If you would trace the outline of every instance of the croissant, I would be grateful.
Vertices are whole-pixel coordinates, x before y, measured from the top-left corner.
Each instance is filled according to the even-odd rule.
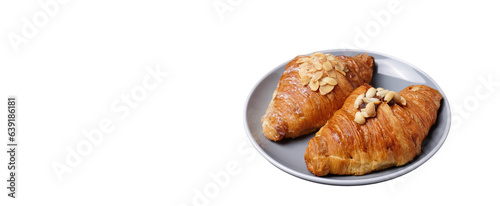
[[[321,128],[309,142],[304,156],[308,170],[318,176],[324,176],[328,174],[343,175],[361,175],[395,166],[401,166],[414,159],[421,151],[421,143],[427,135],[431,127],[435,123],[442,95],[436,90],[424,85],[409,86],[398,93],[379,88],[375,89],[366,84],[354,90],[346,100],[342,108],[336,112],[326,125]],[[377,111],[372,110],[374,105]]]
[[[373,57],[366,55],[357,55],[353,57],[345,56],[334,56],[330,54],[316,53],[309,56],[298,56],[288,63],[276,89],[273,94],[273,97],[264,115],[261,120],[264,134],[269,140],[278,141],[284,138],[291,138],[296,137],[316,131],[326,123],[336,110],[340,109],[344,101],[353,90],[364,83],[368,83],[371,81],[374,65]]]

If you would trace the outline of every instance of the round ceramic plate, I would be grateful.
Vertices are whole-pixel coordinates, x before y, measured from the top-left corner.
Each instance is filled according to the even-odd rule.
[[[309,140],[316,134],[313,133],[292,139],[285,139],[278,142],[274,142],[267,139],[263,133],[261,122],[261,117],[263,116],[281,76],[284,71],[288,61],[280,65],[267,74],[255,85],[248,98],[245,107],[245,121],[246,131],[251,141],[257,150],[271,163],[282,170],[297,177],[315,182],[334,185],[359,185],[375,183],[385,181],[405,174],[415,169],[429,159],[437,152],[444,142],[449,131],[451,123],[451,115],[449,103],[444,93],[435,81],[426,74],[414,66],[390,56],[374,52],[358,50],[347,50],[333,50],[321,51],[324,53],[330,53],[334,55],[343,55],[352,56],[365,53],[374,57],[376,66],[372,80],[371,85],[375,87],[382,87],[390,90],[399,91],[408,86],[413,85],[427,85],[439,91],[443,96],[438,114],[438,119],[423,142],[421,154],[412,161],[403,166],[395,167],[361,176],[345,176],[329,175],[322,177],[318,177],[309,172],[304,161],[304,154]]]

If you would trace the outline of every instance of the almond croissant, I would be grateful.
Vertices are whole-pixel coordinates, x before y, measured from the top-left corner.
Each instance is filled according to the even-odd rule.
[[[315,53],[309,56],[299,56],[288,63],[285,70],[280,79],[279,83],[265,114],[261,120],[265,136],[269,139],[275,141],[279,141],[285,137],[290,138],[296,137],[313,132],[323,126],[334,113],[336,110],[340,109],[348,95],[356,88],[364,83],[368,83],[371,81],[374,65],[373,57],[366,55],[357,55],[353,57],[343,56],[334,56],[330,54]]]
[[[361,175],[391,167],[404,165],[421,153],[421,144],[436,120],[442,96],[438,91],[427,86],[421,85],[409,86],[398,93],[392,92],[387,103],[388,91],[378,88],[376,94],[386,95],[385,98],[373,95],[373,90],[371,86],[365,84],[354,90],[346,100],[342,108],[335,113],[325,126],[321,128],[309,142],[304,156],[308,170],[318,176],[324,176],[328,174],[343,175]],[[369,104],[376,105],[377,109],[373,115],[369,115]],[[399,102],[395,103],[396,97]],[[369,95],[374,97],[369,99]]]

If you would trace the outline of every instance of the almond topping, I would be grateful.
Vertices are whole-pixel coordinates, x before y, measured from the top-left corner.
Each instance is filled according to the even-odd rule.
[[[367,104],[366,108],[366,112],[369,116],[370,117],[374,117],[376,116],[375,105],[373,102],[371,102]]]
[[[354,107],[360,110],[355,114],[355,121],[359,124],[364,124],[367,118],[376,117],[377,115],[377,107],[383,102],[387,102],[388,105],[391,106],[395,103],[400,104],[398,105],[406,106],[406,99],[396,92],[383,89],[384,88],[378,87],[380,88],[372,88],[368,89],[365,93],[359,95],[354,102]]]
[[[381,103],[381,100],[377,98],[367,98],[369,102],[377,104]]]
[[[322,71],[320,71],[310,74],[311,80],[312,81],[317,81],[322,77],[323,73]]]
[[[331,70],[327,72],[327,74],[328,76],[333,78],[337,78],[337,74],[335,70]]]
[[[319,87],[319,82],[317,81],[312,81],[309,83],[309,87],[312,89],[310,90],[317,91]]]
[[[329,61],[325,61],[327,62],[324,62],[322,66],[325,70],[326,71],[328,72],[329,71],[333,70],[333,67]]]
[[[309,61],[309,58],[305,57],[299,57],[301,58],[297,59],[296,63],[299,64]]]
[[[314,52],[312,56],[316,57],[320,59],[326,59],[326,58],[325,54],[324,54],[320,52],[315,52],[315,54]]]
[[[354,121],[359,124],[364,124],[366,123],[366,119],[362,116],[361,112],[358,111],[355,115],[355,117]]]
[[[360,94],[357,98],[354,103],[354,107],[357,108],[359,108],[359,104],[360,106],[362,102],[363,97],[364,99],[364,94]]]
[[[328,84],[320,86],[319,90],[322,95],[326,95],[327,94],[334,89],[334,86],[333,85],[329,85]]]
[[[394,97],[393,98],[396,103],[402,102],[401,101],[401,96],[398,94],[400,93],[394,92]]]
[[[302,76],[306,76],[309,69],[307,66],[302,66],[307,64],[301,64],[299,67],[299,76],[304,77]]]
[[[337,82],[334,78],[330,77],[325,77],[321,79],[321,80],[330,85],[334,85],[333,86],[337,85]]]
[[[321,86],[329,84],[324,80],[326,78],[323,78],[319,80],[320,87]]]
[[[339,62],[335,65],[335,69],[345,76],[346,76],[346,72],[348,72],[348,71],[347,67],[346,69],[343,63]]]
[[[341,70],[336,70],[338,71],[344,76],[346,76],[346,73],[345,72]]]
[[[302,85],[306,86],[308,85],[313,91],[317,91],[319,89],[321,94],[325,95],[333,90],[338,83],[337,76],[337,71],[345,76],[348,70],[341,60],[334,56],[330,54],[325,54],[318,52],[316,52],[309,56],[303,56],[299,57],[296,61],[299,67],[299,71],[298,71]]]
[[[301,76],[301,81],[302,85],[305,85],[303,86],[307,85],[310,81],[310,77],[306,76]]]
[[[370,98],[374,97],[376,93],[376,89],[374,88],[370,88],[366,93],[366,97],[369,98]]]
[[[314,61],[313,64],[314,69],[317,71],[323,70],[322,69],[322,64],[318,61]]]
[[[368,99],[368,97],[367,99],[366,97],[361,100],[365,103],[366,103],[366,104],[370,102]]]
[[[326,54],[326,59],[331,62],[337,62],[336,58],[330,54]]]
[[[401,97],[401,105],[406,106],[406,101],[404,97]]]
[[[368,112],[367,114],[366,109],[361,109],[361,115],[365,118],[369,118],[370,116],[369,114],[368,116]]]
[[[376,95],[379,97],[381,97],[381,98],[385,96],[389,91],[390,90],[386,90],[382,89],[381,91],[378,91]]]
[[[384,99],[385,102],[388,102],[392,100],[395,94],[395,92],[393,91],[388,92],[385,96]]]

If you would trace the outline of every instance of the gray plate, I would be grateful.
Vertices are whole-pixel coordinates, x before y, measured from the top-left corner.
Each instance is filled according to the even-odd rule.
[[[443,144],[449,131],[451,123],[451,115],[449,103],[444,93],[435,81],[426,74],[414,66],[390,56],[374,52],[358,50],[343,50],[329,50],[321,52],[337,55],[345,55],[352,56],[367,53],[375,58],[376,68],[372,80],[371,85],[375,87],[382,87],[390,90],[399,91],[408,86],[420,84],[427,85],[439,91],[443,96],[441,107],[438,112],[438,118],[436,123],[431,129],[428,135],[423,141],[421,154],[412,161],[405,165],[400,167],[395,167],[361,176],[342,176],[330,175],[323,177],[319,177],[315,176],[307,170],[304,160],[304,155],[308,142],[315,134],[315,133],[292,139],[287,139],[277,142],[270,141],[263,134],[260,118],[263,116],[281,76],[284,71],[288,61],[280,65],[264,76],[256,85],[251,92],[247,100],[245,107],[245,123],[246,131],[251,141],[257,150],[271,163],[282,170],[297,177],[315,182],[334,185],[359,185],[375,183],[385,181],[405,174],[417,168],[433,156]]]

